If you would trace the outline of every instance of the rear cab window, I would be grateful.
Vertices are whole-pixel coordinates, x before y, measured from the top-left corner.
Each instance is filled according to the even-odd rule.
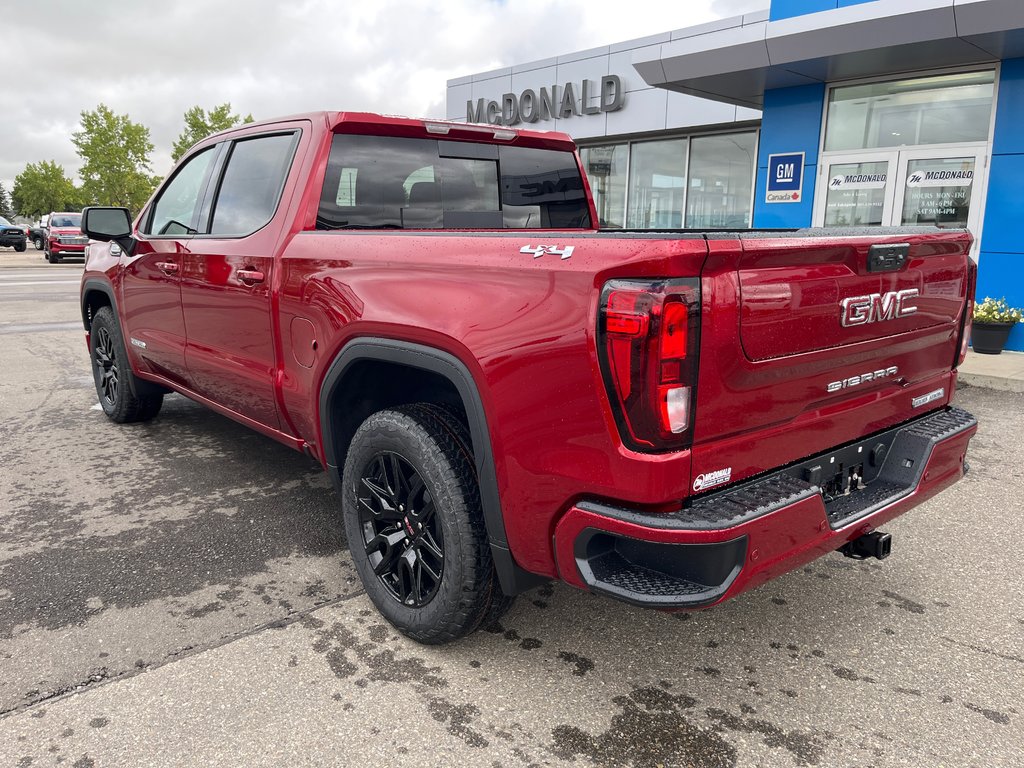
[[[456,141],[347,134],[337,134],[333,139],[317,219],[317,229],[475,229],[590,228],[589,204],[575,156],[570,152]]]

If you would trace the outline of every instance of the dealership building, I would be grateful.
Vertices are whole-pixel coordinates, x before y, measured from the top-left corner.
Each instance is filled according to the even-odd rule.
[[[1011,305],[1024,307],[1024,242],[1017,219],[1024,204],[1024,0],[772,0],[764,11],[449,80],[446,101],[448,119],[564,131],[578,141],[602,226],[634,228],[703,228],[928,225],[970,228],[976,238],[973,254],[979,263],[978,296],[1006,297]],[[1024,351],[1024,325],[1015,327],[1007,348]]]

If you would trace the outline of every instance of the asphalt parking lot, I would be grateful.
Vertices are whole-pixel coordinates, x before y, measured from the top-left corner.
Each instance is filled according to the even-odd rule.
[[[428,649],[401,638],[371,610],[350,564],[333,494],[317,464],[179,396],[169,397],[159,417],[150,424],[118,428],[98,410],[76,303],[81,264],[48,265],[31,247],[24,255],[0,248],[0,758],[0,766],[217,765],[603,766],[1018,766],[1024,764],[1024,604],[1019,562],[1024,543],[1024,395],[973,388],[961,390],[957,400],[982,422],[969,454],[972,471],[963,482],[892,524],[893,556],[883,563],[828,557],[719,607],[690,615],[646,612],[555,584],[525,594],[502,622],[455,645]]]

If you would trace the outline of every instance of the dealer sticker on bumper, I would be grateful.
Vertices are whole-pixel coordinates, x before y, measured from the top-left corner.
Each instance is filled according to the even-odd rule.
[[[731,478],[731,467],[701,474],[696,477],[693,483],[693,490],[697,492],[728,483]]]

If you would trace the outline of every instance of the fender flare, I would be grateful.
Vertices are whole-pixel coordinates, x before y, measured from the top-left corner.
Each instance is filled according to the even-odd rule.
[[[448,380],[455,388],[463,403],[474,448],[474,456],[479,483],[484,520],[495,566],[503,591],[508,595],[513,595],[547,582],[548,578],[526,571],[516,564],[508,545],[487,418],[477,384],[468,368],[454,355],[433,347],[387,338],[363,337],[348,342],[331,362],[324,377],[319,396],[319,420],[323,442],[322,447],[326,468],[337,491],[343,493],[342,470],[338,465],[334,431],[329,415],[330,403],[348,370],[356,362],[370,360],[400,364],[434,373]]]
[[[88,335],[91,331],[91,325],[85,300],[87,294],[94,291],[102,293],[108,298],[116,320],[121,327],[122,334],[125,333],[117,303],[116,295],[113,286],[107,281],[96,277],[84,279],[80,294],[80,305],[84,329]],[[172,390],[162,385],[140,377],[132,364],[130,353],[128,359],[129,370],[128,385],[137,395],[145,395],[166,394]]]
[[[102,279],[93,277],[95,278],[87,278],[82,285],[80,295],[80,306],[84,328],[87,332],[90,328],[90,323],[85,298],[87,294],[93,291],[98,291],[105,294],[109,298],[111,306],[114,309],[115,315],[118,315],[117,303],[113,287],[110,283]]]

